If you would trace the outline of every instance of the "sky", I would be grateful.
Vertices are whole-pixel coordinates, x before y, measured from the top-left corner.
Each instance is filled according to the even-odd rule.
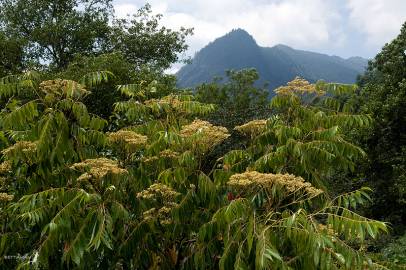
[[[190,49],[183,56],[192,56],[210,42],[236,28],[243,28],[252,35],[259,45],[269,47],[279,44],[284,44],[294,48],[341,56],[345,58],[352,56],[361,56],[367,58],[372,58],[379,52],[383,45],[396,37],[400,31],[401,26],[406,20],[406,0],[150,0],[153,11],[163,15],[162,24],[173,29],[178,29],[182,26],[194,28],[194,35],[186,39]],[[113,0],[117,17],[125,17],[134,13],[148,1],[138,0]]]

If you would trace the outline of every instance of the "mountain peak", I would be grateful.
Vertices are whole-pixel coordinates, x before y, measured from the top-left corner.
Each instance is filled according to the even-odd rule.
[[[336,56],[332,56],[301,50],[297,50],[288,46],[280,44],[272,47],[260,47],[249,33],[243,29],[237,28],[211,42],[196,54],[191,64],[182,67],[177,74],[178,80],[178,85],[182,87],[192,87],[200,83],[211,81],[216,76],[225,76],[225,70],[233,69],[256,68],[261,78],[261,83],[267,81],[271,90],[288,82],[296,76],[300,76],[312,82],[322,79],[326,81],[334,82],[351,83],[355,82],[357,75],[364,72],[368,60],[358,57],[353,57],[347,60]]]
[[[233,29],[227,34],[238,35],[243,36],[247,36],[251,37],[251,35],[245,30],[241,28],[235,28],[237,29]]]
[[[228,42],[251,43],[256,45],[256,41],[255,40],[246,30],[239,28],[232,30],[223,36],[215,40],[214,42],[221,40],[225,40]]]

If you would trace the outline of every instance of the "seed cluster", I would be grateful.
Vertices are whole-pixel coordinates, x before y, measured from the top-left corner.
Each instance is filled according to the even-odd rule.
[[[165,203],[174,201],[180,194],[171,188],[163,184],[159,183],[155,183],[150,186],[150,187],[136,194],[138,199],[158,200],[160,199]]]
[[[227,129],[224,127],[219,126],[215,126],[210,123],[209,122],[197,119],[190,124],[183,126],[182,131],[181,129],[180,135],[185,138],[192,138],[195,145],[199,146],[204,152],[218,144],[230,136]]]
[[[83,96],[89,93],[83,86],[78,83],[74,81],[68,80],[57,79],[53,80],[47,80],[42,82],[39,86],[41,91],[46,94],[48,99],[51,98],[64,96],[79,97]]]
[[[143,213],[143,220],[148,222],[157,219],[159,220],[161,224],[166,225],[172,224],[173,222],[172,218],[171,217],[171,212],[178,204],[173,203],[173,205],[171,206],[164,206],[160,208],[152,208],[144,212]]]
[[[3,150],[2,149],[3,156],[4,155],[9,159],[13,159],[15,158],[22,159],[29,164],[30,164],[34,163],[37,149],[37,145],[35,142],[29,141],[18,141],[13,145]],[[9,164],[4,164],[4,169],[7,169],[8,165]]]
[[[14,195],[10,195],[6,193],[0,193],[0,202],[8,202],[13,200],[14,199]]]
[[[147,163],[152,163],[158,160],[160,158],[157,156],[152,156],[150,157],[144,157],[142,158],[142,162]]]
[[[317,225],[317,229],[320,231],[322,231],[328,234],[329,235],[335,235],[337,234],[334,230],[331,225],[325,225],[320,223],[318,224]]]
[[[105,158],[98,158],[96,159],[88,159],[82,162],[76,163],[71,166],[71,169],[74,169],[85,172],[85,173],[80,176],[77,180],[88,180],[92,178],[100,179],[104,177],[108,174],[117,175],[121,175],[129,173],[126,169],[119,168],[117,162],[113,160]]]
[[[144,221],[149,221],[159,219],[160,223],[167,225],[172,223],[170,212],[179,205],[175,202],[180,194],[171,188],[163,184],[159,183],[156,183],[141,192],[137,193],[137,198],[147,200],[154,203],[160,203],[161,207],[155,207],[143,212],[143,217]]]
[[[260,135],[266,129],[267,121],[268,120],[265,119],[261,120],[255,120],[251,121],[239,126],[235,127],[234,129],[248,136],[254,137]]]
[[[245,189],[256,186],[260,186],[264,188],[270,189],[275,185],[285,188],[287,192],[292,193],[299,191],[306,192],[309,196],[313,197],[317,196],[323,192],[323,191],[312,186],[311,183],[305,181],[302,177],[298,177],[290,174],[269,174],[261,173],[254,171],[250,171],[244,173],[232,175],[227,183],[231,187],[241,189]]]
[[[176,109],[181,107],[183,103],[176,95],[169,95],[159,99],[150,99],[145,101],[144,104],[148,106],[152,106],[156,104],[157,104],[161,106],[169,106]]]
[[[316,88],[314,84],[310,84],[308,81],[304,79],[299,77],[295,77],[295,79],[289,82],[288,82],[286,86],[281,86],[274,91],[278,94],[282,95],[299,94],[297,95],[312,94],[322,95],[325,93],[324,92],[317,89]]]
[[[166,150],[161,151],[159,154],[160,157],[169,158],[175,158],[179,157],[179,153],[175,151],[173,151],[169,149],[164,149]]]
[[[127,130],[118,130],[120,131],[109,133],[108,136],[109,142],[118,144],[123,143],[129,146],[133,147],[137,147],[145,145],[147,143],[148,137],[143,135],[141,135],[133,131]]]
[[[12,168],[12,165],[10,161],[5,161],[1,163],[0,164],[0,174],[4,174],[10,172]]]

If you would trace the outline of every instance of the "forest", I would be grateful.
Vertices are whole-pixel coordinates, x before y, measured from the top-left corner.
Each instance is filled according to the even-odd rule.
[[[144,5],[132,18],[120,19],[115,18],[111,0],[0,0],[0,269],[373,269],[406,269],[406,23],[399,25],[400,32],[395,39],[384,45],[354,85],[320,81],[312,83],[299,76],[270,92],[257,84],[259,76],[255,69],[228,70],[226,82],[214,80],[191,89],[177,88],[176,77],[165,72],[172,64],[184,60],[181,56],[188,48],[186,40],[194,32],[191,28],[171,29],[162,25],[162,16],[154,14],[150,5]]]

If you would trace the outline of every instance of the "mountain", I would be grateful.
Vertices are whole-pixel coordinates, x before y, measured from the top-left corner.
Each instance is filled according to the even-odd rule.
[[[225,77],[225,70],[231,69],[256,68],[262,81],[260,83],[268,82],[271,90],[281,85],[285,84],[296,76],[300,76],[311,82],[314,82],[321,79],[329,82],[354,83],[358,74],[363,73],[367,64],[368,60],[360,57],[351,57],[346,59],[336,56],[331,56],[323,54],[301,50],[294,49],[285,45],[277,45],[273,47],[262,47],[258,46],[254,38],[245,31],[241,29],[236,29],[210,43],[196,54],[191,63],[182,67],[177,73],[178,83],[180,87],[192,87],[198,84],[211,81],[216,76]]]

